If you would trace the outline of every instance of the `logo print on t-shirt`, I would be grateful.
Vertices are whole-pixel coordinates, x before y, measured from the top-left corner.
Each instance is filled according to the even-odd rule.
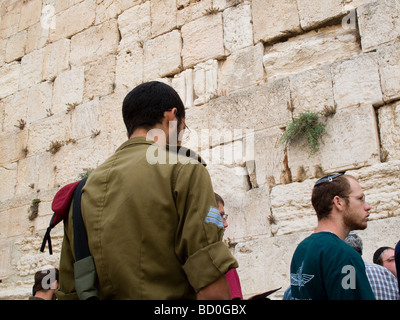
[[[291,273],[291,285],[293,286],[297,286],[302,287],[312,279],[314,278],[314,275],[304,274],[303,273],[303,272],[304,260],[296,273]]]

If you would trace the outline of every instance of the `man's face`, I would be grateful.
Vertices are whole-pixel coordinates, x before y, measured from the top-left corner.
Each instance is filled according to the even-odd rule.
[[[394,254],[394,249],[390,249],[390,248],[382,252],[381,257],[383,262],[383,266],[387,268],[390,271],[397,277],[396,267],[395,263]]]
[[[350,178],[349,181],[351,187],[351,191],[348,196],[348,204],[343,216],[343,220],[344,224],[352,230],[362,230],[366,228],[369,215],[370,205],[365,201],[365,197],[361,187],[357,181]]]
[[[224,228],[226,229],[228,226],[227,220],[223,217],[225,217],[225,212],[223,204],[219,202],[218,205],[218,210],[221,215],[223,223]]]

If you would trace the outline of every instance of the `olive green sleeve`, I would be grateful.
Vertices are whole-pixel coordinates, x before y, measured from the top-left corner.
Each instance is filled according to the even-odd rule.
[[[184,270],[190,283],[196,292],[215,281],[232,268],[236,268],[238,266],[237,262],[222,239],[224,230],[221,219],[218,212],[210,177],[207,170],[201,164],[187,164],[181,166],[176,178],[174,189],[174,193],[179,219],[175,242],[175,250],[177,255],[180,259]]]

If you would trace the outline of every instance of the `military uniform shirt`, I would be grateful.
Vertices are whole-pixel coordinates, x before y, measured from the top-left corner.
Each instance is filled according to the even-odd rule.
[[[82,214],[88,236],[89,248],[95,262],[98,279],[99,295],[101,299],[194,299],[199,290],[215,281],[232,268],[237,268],[237,263],[222,239],[224,228],[216,205],[214,193],[208,171],[199,161],[158,146],[154,142],[141,138],[132,138],[122,144],[112,156],[90,174],[82,193]],[[72,211],[65,223],[65,232],[60,265],[60,288],[58,294],[59,299],[76,299],[73,275],[74,254],[73,250]]]

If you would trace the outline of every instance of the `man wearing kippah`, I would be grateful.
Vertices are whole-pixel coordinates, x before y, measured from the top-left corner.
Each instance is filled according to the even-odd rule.
[[[376,300],[366,275],[364,262],[359,254],[343,241],[348,235],[351,230],[361,230],[366,228],[369,214],[370,206],[365,200],[363,191],[357,180],[353,176],[337,173],[322,178],[315,183],[312,194],[312,204],[317,214],[318,224],[315,232],[300,243],[294,253],[291,264],[291,294],[293,299],[310,300]]]

